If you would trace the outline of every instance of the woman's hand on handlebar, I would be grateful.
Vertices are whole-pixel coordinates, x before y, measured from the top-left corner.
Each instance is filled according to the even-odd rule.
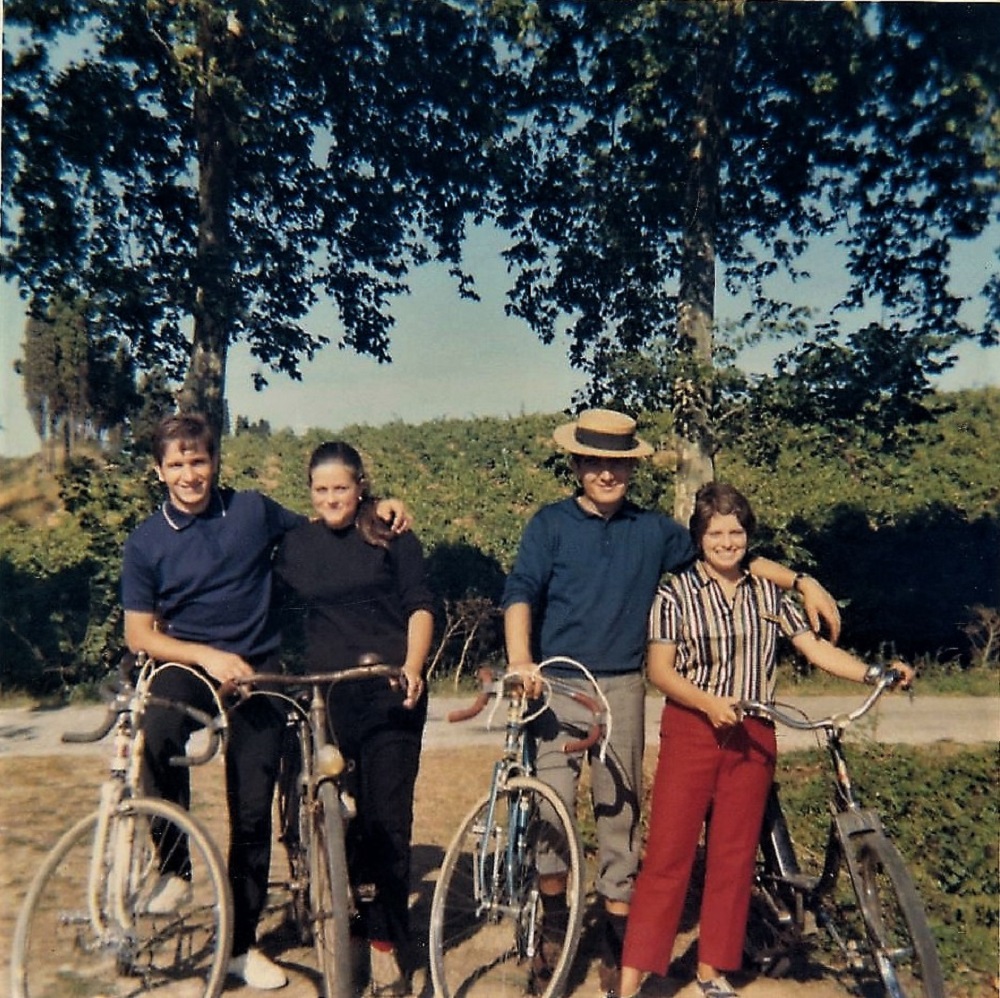
[[[887,671],[896,674],[898,678],[891,684],[893,689],[899,688],[905,690],[911,689],[913,682],[916,677],[916,673],[914,668],[901,660],[897,659],[890,662]]]
[[[417,703],[424,692],[425,684],[421,668],[403,665],[400,675],[401,684],[405,695],[403,706],[411,710]]]
[[[741,717],[738,707],[738,702],[734,700],[712,695],[710,701],[703,707],[703,711],[714,729],[718,729],[730,727],[740,723]]]

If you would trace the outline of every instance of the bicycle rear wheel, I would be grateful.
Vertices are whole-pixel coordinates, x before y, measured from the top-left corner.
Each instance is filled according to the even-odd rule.
[[[309,857],[310,861],[310,897],[312,932],[319,968],[324,978],[326,998],[354,998],[350,944],[350,923],[352,907],[351,891],[345,851],[344,824],[337,787],[331,782],[320,784],[318,792],[318,805],[310,825]]]
[[[576,826],[563,802],[548,785],[530,776],[510,779],[498,794],[493,808],[488,794],[467,815],[447,851],[435,889],[431,911],[430,954],[433,981],[437,998],[500,998],[523,994],[528,990],[544,998],[561,994],[578,947],[583,913],[584,877],[582,850]],[[560,853],[567,868],[567,927],[560,955],[548,969],[548,978],[532,977],[532,960],[541,947],[542,925],[536,859],[544,849]]]
[[[119,804],[108,818],[106,833],[101,833],[101,812],[96,812],[69,828],[46,858],[29,888],[15,928],[11,977],[13,998],[41,998],[45,996],[127,996],[168,992],[177,998],[213,998],[222,991],[231,945],[233,907],[225,868],[212,840],[185,810],[160,799],[142,798]],[[149,912],[150,899],[164,869],[176,869],[188,884],[169,911]]]
[[[849,839],[847,845],[853,852],[852,861],[848,865],[877,971],[889,998],[945,998],[943,976],[935,946],[922,904],[903,860],[895,846],[880,832],[869,832]]]

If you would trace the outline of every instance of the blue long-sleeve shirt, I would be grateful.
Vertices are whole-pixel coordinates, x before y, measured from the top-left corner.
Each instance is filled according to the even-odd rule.
[[[578,660],[595,673],[610,674],[637,671],[642,668],[649,610],[661,576],[688,563],[695,555],[688,532],[668,516],[627,502],[608,520],[585,512],[574,497],[545,506],[532,517],[525,529],[513,569],[506,581],[503,603],[505,609],[516,603],[528,603],[533,610],[532,651],[537,660],[561,654]]]

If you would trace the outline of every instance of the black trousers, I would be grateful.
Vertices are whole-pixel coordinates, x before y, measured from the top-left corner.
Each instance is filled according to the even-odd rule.
[[[381,681],[354,683],[339,689],[331,700],[331,720],[343,753],[353,764],[347,785],[356,797],[358,812],[348,829],[348,855],[352,884],[374,885],[374,899],[359,905],[364,935],[370,940],[391,943],[405,954],[410,946],[408,907],[410,876],[414,791],[418,773],[423,729],[427,712],[426,693],[411,711],[402,707],[403,692],[389,688]]]
[[[230,739],[225,761],[228,811],[230,826],[228,869],[234,904],[233,955],[241,955],[255,943],[257,924],[266,902],[271,853],[272,804],[285,723],[283,713],[266,697],[252,697],[230,713]],[[170,764],[171,757],[184,754],[189,737],[199,726],[194,720],[170,708],[150,706],[144,721],[146,770],[152,784],[151,792],[189,809],[190,805],[190,776],[188,768]],[[214,700],[203,682],[183,669],[166,669],[153,680],[152,691],[157,696],[185,702],[207,713],[215,714]],[[163,872],[190,878],[191,872],[185,843],[163,843],[161,849]]]

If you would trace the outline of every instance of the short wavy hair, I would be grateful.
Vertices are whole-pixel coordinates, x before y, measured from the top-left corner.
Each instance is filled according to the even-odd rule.
[[[722,482],[711,482],[702,486],[695,495],[694,510],[689,521],[689,530],[696,549],[700,552],[702,541],[712,517],[716,515],[734,515],[749,537],[755,532],[757,520],[748,499],[733,486]]]
[[[193,450],[203,447],[214,460],[218,450],[216,435],[205,416],[199,413],[180,413],[166,416],[158,424],[153,434],[152,445],[153,458],[158,466],[162,464],[169,445],[174,442],[180,442],[182,451]]]

